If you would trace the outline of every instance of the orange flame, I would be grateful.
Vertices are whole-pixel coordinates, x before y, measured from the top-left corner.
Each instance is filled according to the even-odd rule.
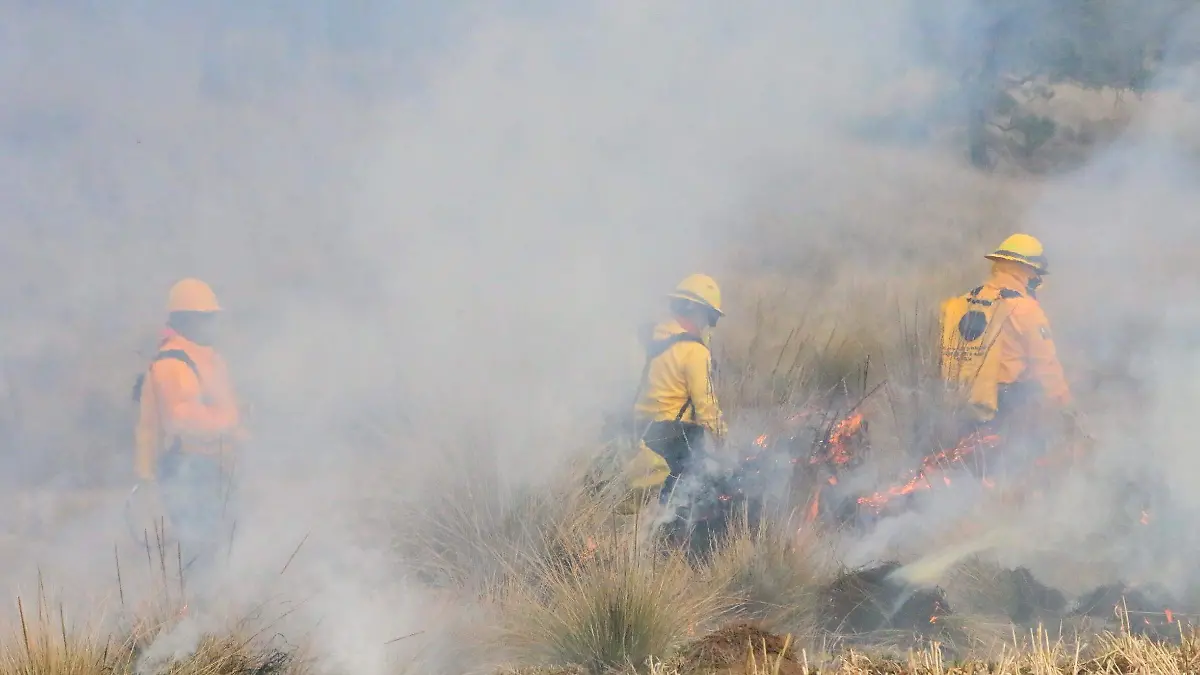
[[[973,432],[964,438],[953,448],[935,453],[923,459],[921,468],[906,482],[870,496],[859,498],[858,503],[879,512],[887,502],[893,498],[907,495],[920,490],[933,489],[933,484],[929,478],[930,474],[941,469],[946,465],[961,462],[969,455],[978,449],[985,447],[993,447],[999,443],[1000,437],[995,434],[984,434],[980,432]],[[945,485],[950,485],[950,478],[943,474],[942,479]]]
[[[856,413],[832,425],[824,445],[829,450],[825,455],[811,457],[809,463],[813,465],[827,464],[844,465],[852,459],[851,451],[847,446],[849,441],[863,429],[864,419],[862,413]],[[811,524],[817,520],[820,510],[820,493],[821,485],[818,485],[806,509],[805,522]],[[788,417],[786,422],[789,426],[813,415],[814,410],[803,410]],[[771,439],[770,435],[764,433],[755,439],[754,444],[761,448],[766,448]],[[830,474],[825,481],[831,486],[838,486],[838,478]],[[794,457],[790,463],[795,464],[803,460]],[[717,498],[722,501],[728,500],[728,496],[722,495]]]
[[[856,413],[840,421],[831,428],[828,439],[829,451],[827,459],[838,466],[847,463],[853,458],[847,445],[850,439],[861,431],[864,419],[862,413]]]
[[[812,496],[805,518],[805,524],[813,524],[818,518],[820,511],[820,501],[821,487],[818,485]]]
[[[1151,513],[1147,510],[1142,510],[1140,520],[1141,525],[1148,525],[1151,521]]]
[[[1168,624],[1174,623],[1174,618],[1172,609],[1166,608],[1165,613],[1166,619]]]

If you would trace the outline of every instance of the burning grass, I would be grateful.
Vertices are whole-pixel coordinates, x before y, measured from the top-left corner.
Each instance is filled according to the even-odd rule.
[[[848,571],[840,575],[823,589],[821,614],[825,630],[832,634],[857,637],[884,632],[896,632],[913,636],[919,639],[937,637],[941,631],[940,622],[952,612],[944,593],[939,589],[929,590],[912,588],[895,581],[891,575],[901,566],[897,563],[890,562],[863,569]]]

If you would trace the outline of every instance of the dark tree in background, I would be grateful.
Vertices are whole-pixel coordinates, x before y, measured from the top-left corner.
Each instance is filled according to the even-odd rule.
[[[958,72],[966,109],[968,154],[974,165],[989,168],[986,128],[998,106],[1004,105],[1004,92],[1015,84],[1036,79],[1052,83],[1068,81],[1090,88],[1108,87],[1139,93],[1149,87],[1161,72],[1164,61],[1177,65],[1198,60],[1200,0],[949,0],[921,5],[918,22],[926,32],[932,57],[945,67]],[[949,43],[943,38],[948,34],[956,37]]]

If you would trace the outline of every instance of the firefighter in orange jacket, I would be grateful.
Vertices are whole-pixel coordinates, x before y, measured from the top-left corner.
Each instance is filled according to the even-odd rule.
[[[240,425],[238,404],[224,361],[214,347],[216,325],[221,308],[211,288],[200,280],[188,278],[177,282],[170,291],[167,305],[168,319],[158,350],[134,390],[139,403],[139,417],[136,431],[135,474],[140,483],[157,483],[173,531],[188,562],[209,554],[220,540],[222,516],[228,502],[234,446],[246,437]]]
[[[667,461],[671,472],[660,491],[660,501],[665,504],[669,499],[678,481],[691,471],[693,463],[708,441],[719,443],[725,438],[726,428],[714,389],[712,360],[708,344],[710,331],[723,315],[719,286],[710,276],[698,274],[684,278],[669,295],[670,317],[655,326],[649,342],[639,391],[634,408],[635,423],[642,440],[648,447]]]
[[[1058,411],[1070,425],[1074,424],[1071,393],[1058,357],[1049,322],[1036,296],[1048,267],[1042,244],[1028,234],[1013,234],[985,258],[992,261],[991,275],[984,284],[961,296],[949,299],[942,304],[941,368],[944,379],[966,405],[973,423],[1012,426],[1030,426],[1037,410]]]

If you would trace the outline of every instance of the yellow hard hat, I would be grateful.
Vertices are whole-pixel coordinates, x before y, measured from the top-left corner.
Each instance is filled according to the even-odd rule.
[[[1006,260],[1018,262],[1032,267],[1039,274],[1048,274],[1048,263],[1044,253],[1043,244],[1036,238],[1027,234],[1018,233],[1012,235],[1002,242],[997,249],[984,257],[991,260]]]
[[[721,292],[715,280],[709,276],[702,274],[693,274],[680,281],[674,290],[667,297],[686,300],[700,304],[712,309],[723,317],[724,313],[721,308]]]
[[[177,282],[170,290],[166,309],[169,313],[186,311],[195,312],[214,312],[222,310],[214,293],[206,282],[193,278],[186,278]]]

